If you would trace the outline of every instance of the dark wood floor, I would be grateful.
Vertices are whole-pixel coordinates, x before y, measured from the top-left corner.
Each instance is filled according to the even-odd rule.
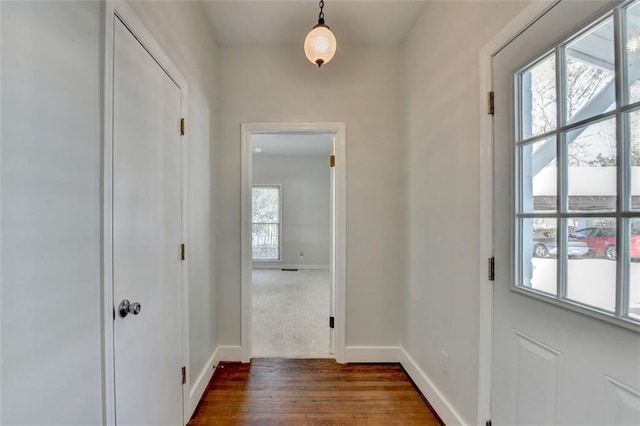
[[[434,416],[401,367],[396,364],[338,364],[333,360],[323,359],[307,360],[285,359],[254,359],[251,364],[223,363],[219,366],[189,426],[210,425],[440,425],[438,419]]]

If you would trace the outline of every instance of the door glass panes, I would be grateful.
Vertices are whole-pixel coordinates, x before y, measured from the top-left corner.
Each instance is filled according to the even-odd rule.
[[[567,298],[580,303],[611,312],[615,311],[616,293],[616,261],[617,257],[616,234],[617,230],[615,218],[570,218],[568,222],[567,236],[570,243],[585,243],[588,250],[586,256],[576,256],[567,262]]]
[[[615,65],[613,19],[611,18],[591,29],[582,36],[567,46],[565,51],[566,59],[566,93],[565,98],[568,123],[578,122],[600,114],[615,107]]]
[[[633,318],[640,319],[640,219],[635,218],[630,220],[630,241],[629,245],[630,257],[631,262],[629,267],[630,283],[629,287],[628,308],[629,316]]]
[[[254,186],[252,189],[252,260],[280,260],[280,255],[280,187],[272,186]]]
[[[567,147],[568,165],[568,201],[569,211],[595,212],[610,211],[615,210],[617,206],[617,151],[615,117],[569,131],[566,135],[565,142]]]
[[[630,157],[630,169],[631,208],[634,210],[640,210],[640,110],[635,110],[635,111],[628,113],[626,117],[629,131]]]
[[[519,147],[521,153],[520,174],[520,180],[521,184],[520,191],[520,211],[524,213],[543,212],[555,212],[557,209],[557,196],[556,137],[555,136],[532,143],[526,144]]]
[[[557,292],[557,261],[556,259],[558,252],[556,219],[538,219],[524,218],[521,223],[522,240],[523,244],[521,248],[521,280],[522,286],[543,292],[555,295]]]
[[[640,0],[620,2],[596,20],[558,42],[551,52],[532,59],[531,65],[515,74],[517,110],[512,113],[516,139],[514,158],[516,203],[514,209],[516,247],[518,254],[515,260],[515,285],[562,303],[570,302],[572,309],[640,330],[640,103]],[[618,228],[629,233],[618,242]],[[625,45],[616,47],[617,41]]]
[[[627,37],[625,49],[627,56],[627,77],[629,92],[628,96],[630,104],[640,101],[640,3],[636,2],[626,9],[626,26]]]
[[[520,134],[522,140],[554,130],[557,126],[557,120],[556,113],[557,109],[556,94],[556,66],[555,55],[551,54],[531,67],[521,73],[520,78],[520,121],[521,130]]]

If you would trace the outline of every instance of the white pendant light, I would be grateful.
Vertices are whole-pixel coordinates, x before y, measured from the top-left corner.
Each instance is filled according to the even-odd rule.
[[[324,9],[324,0],[320,0],[319,4],[320,10],[318,24],[314,26],[305,39],[304,48],[305,53],[308,59],[319,67],[329,62],[335,54],[337,45],[335,37],[328,26],[325,25],[323,7]]]

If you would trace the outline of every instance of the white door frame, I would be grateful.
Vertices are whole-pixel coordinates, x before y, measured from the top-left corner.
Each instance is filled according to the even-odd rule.
[[[2,393],[2,382],[3,384],[2,375],[2,370],[0,367],[0,420],[2,417]],[[0,92],[1,94],[2,78],[1,80],[2,70],[2,60],[0,54]],[[0,0],[0,34],[2,33],[1,29],[2,25],[2,3]],[[2,286],[2,282],[0,282],[0,306],[2,306]],[[0,318],[0,346],[2,341],[2,322]],[[2,121],[0,116],[0,134],[1,136],[2,125]],[[0,201],[0,223],[2,222],[1,217],[2,210]],[[0,350],[0,365],[2,365],[2,356]],[[0,227],[0,235],[2,235],[1,225]],[[0,165],[2,157],[0,152]],[[0,253],[0,260],[1,258],[1,251]],[[1,260],[0,263],[1,266]]]
[[[188,87],[187,81],[144,25],[123,0],[106,0],[104,8],[104,50],[102,75],[103,93],[102,210],[102,297],[103,313],[102,317],[103,367],[103,419],[105,425],[115,425],[115,419],[114,317],[113,283],[113,189],[113,83],[114,31],[115,19],[120,19],[179,88],[181,93],[181,109],[183,117],[187,123]],[[189,331],[188,320],[189,316],[188,289],[188,197],[188,148],[186,133],[181,138],[181,222],[182,239],[187,248],[187,257],[182,263],[182,364],[187,367],[186,382],[183,386],[183,424],[187,423],[191,414],[189,394],[190,387],[189,372]],[[176,121],[176,133],[180,124]]]
[[[494,254],[494,231],[493,227],[494,191],[493,161],[494,155],[494,139],[493,117],[487,113],[488,93],[493,90],[492,57],[561,0],[541,0],[532,2],[482,48],[479,53],[480,87],[480,195],[480,272],[487,271],[488,260]],[[479,310],[478,412],[477,424],[483,424],[491,418],[491,387],[493,336],[493,284],[486,273],[482,272],[480,279]],[[507,261],[505,258],[496,261]]]
[[[335,260],[334,267],[335,285],[334,303],[335,329],[335,350],[334,355],[337,362],[345,363],[345,342],[346,328],[345,324],[346,238],[346,124],[337,122],[327,123],[290,123],[241,123],[241,289],[241,362],[250,362],[252,351],[251,335],[252,331],[252,290],[251,273],[252,267],[251,244],[251,196],[252,174],[252,134],[260,134],[298,132],[335,134],[335,154],[336,158],[335,169],[334,216],[334,230],[332,238]]]

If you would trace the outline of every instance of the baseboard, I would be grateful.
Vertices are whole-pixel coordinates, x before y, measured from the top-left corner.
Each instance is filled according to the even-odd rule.
[[[387,363],[400,362],[400,351],[403,350],[399,347],[385,347],[349,346],[345,348],[346,356],[346,363],[356,363],[360,362],[365,363]]]
[[[190,390],[190,416],[192,416],[198,404],[201,399],[212,376],[213,376],[214,370],[217,364],[216,358],[219,351],[217,347],[216,349],[207,362]]]
[[[456,410],[413,359],[404,349],[399,348],[399,361],[405,370],[442,420],[447,425],[465,425],[474,423],[465,421],[461,415]]]
[[[216,362],[216,366],[220,361],[239,362],[242,360],[242,350],[241,346],[219,346],[216,351],[217,353]]]
[[[297,264],[267,263],[255,263],[254,261],[252,268],[255,269],[295,269],[318,270],[329,270],[329,265],[305,264]]]
[[[190,416],[192,416],[198,404],[202,398],[207,387],[215,371],[216,367],[220,361],[239,361],[241,358],[241,346],[218,346],[205,365],[195,382],[191,388],[189,397],[190,401]]]

